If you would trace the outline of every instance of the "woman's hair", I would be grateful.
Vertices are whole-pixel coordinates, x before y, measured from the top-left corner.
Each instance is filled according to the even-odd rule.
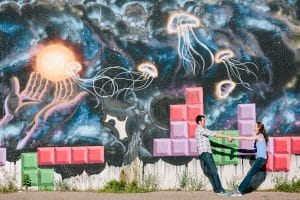
[[[264,124],[260,122],[256,122],[257,126],[259,129],[259,133],[262,133],[265,139],[265,140],[267,144],[269,140],[268,135],[266,132],[265,127],[264,129]]]

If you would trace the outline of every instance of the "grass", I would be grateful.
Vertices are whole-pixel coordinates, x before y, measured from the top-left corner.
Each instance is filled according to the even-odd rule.
[[[116,193],[138,193],[151,192],[152,190],[139,185],[136,181],[129,182],[127,183],[124,181],[123,181],[112,180],[107,183],[106,184],[103,189],[98,190],[98,192]]]
[[[0,193],[10,193],[17,192],[18,190],[17,186],[13,183],[15,182],[9,181],[7,185],[0,185]]]
[[[275,189],[276,191],[285,192],[300,192],[300,179],[294,179],[291,181],[285,181],[279,182],[275,185]]]
[[[185,172],[180,176],[179,181],[179,185],[180,189],[186,190],[196,191],[200,191],[203,187],[204,186],[201,180],[198,180],[198,178],[196,176],[190,175],[186,172]]]

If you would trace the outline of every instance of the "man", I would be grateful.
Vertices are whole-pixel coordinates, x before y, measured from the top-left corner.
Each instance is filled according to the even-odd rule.
[[[233,138],[230,136],[212,131],[205,128],[205,116],[203,115],[198,115],[196,118],[196,122],[198,126],[197,126],[195,134],[197,145],[197,149],[199,154],[199,158],[203,163],[205,168],[206,166],[209,171],[210,176],[211,174],[211,181],[213,186],[214,192],[215,192],[219,195],[227,195],[227,194],[223,188],[218,174],[217,168],[213,159],[211,147],[211,145],[208,136],[212,136],[220,138],[227,138],[231,142]]]

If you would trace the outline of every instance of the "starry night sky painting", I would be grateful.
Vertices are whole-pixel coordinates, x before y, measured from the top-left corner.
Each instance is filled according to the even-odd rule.
[[[11,151],[23,151],[39,147],[50,146],[104,145],[108,163],[118,165],[123,162],[130,162],[132,157],[151,158],[153,139],[169,137],[169,105],[185,103],[184,90],[188,87],[203,87],[204,93],[205,112],[208,128],[215,130],[237,130],[237,105],[244,103],[256,103],[257,121],[262,121],[270,135],[283,136],[300,134],[300,3],[295,0],[278,1],[260,0],[135,0],[74,0],[70,1],[36,0],[22,0],[0,2],[0,104],[2,108],[0,119],[0,143]],[[124,123],[124,130],[117,129],[116,123]]]

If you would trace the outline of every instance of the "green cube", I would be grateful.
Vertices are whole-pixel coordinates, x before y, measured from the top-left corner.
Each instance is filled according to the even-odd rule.
[[[37,158],[37,153],[22,153],[21,156],[21,160],[22,170],[34,170],[38,169]]]
[[[39,169],[39,185],[43,186],[48,185],[54,185],[54,170],[52,169]]]
[[[38,186],[38,170],[36,169],[34,170],[22,170],[22,181],[23,183],[23,179],[25,175],[28,175],[30,179],[31,183],[31,186]]]
[[[219,153],[223,151],[222,150],[221,148],[213,148],[212,150],[213,154],[213,158],[215,162],[216,165],[222,165],[223,161],[222,162],[222,158],[223,156]]]
[[[229,154],[225,156],[224,156],[223,160],[225,165],[229,165],[233,164],[237,165],[238,163],[238,154],[236,149],[226,149],[224,150],[225,154]]]
[[[52,192],[54,189],[54,185],[39,185],[39,190],[47,191],[51,190]]]

